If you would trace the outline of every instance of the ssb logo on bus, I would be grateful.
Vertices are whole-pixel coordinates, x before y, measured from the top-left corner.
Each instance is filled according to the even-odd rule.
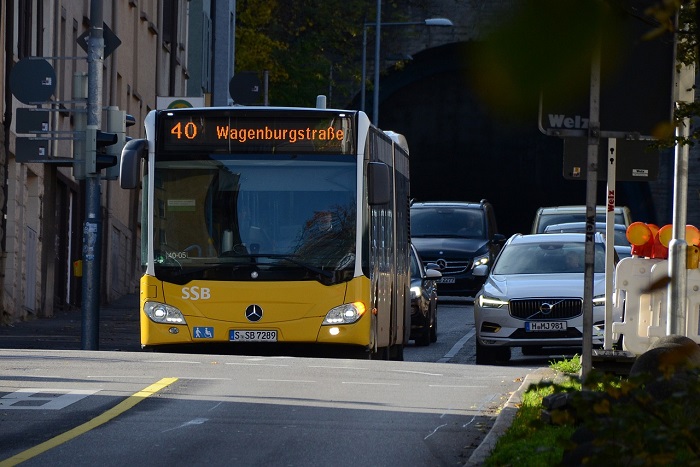
[[[210,288],[199,287],[197,286],[190,287],[182,287],[182,294],[181,298],[184,300],[207,300],[211,298]]]

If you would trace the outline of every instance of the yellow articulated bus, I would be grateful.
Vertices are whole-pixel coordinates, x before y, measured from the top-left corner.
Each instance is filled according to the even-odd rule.
[[[120,165],[120,186],[127,189],[142,188],[142,276],[140,284],[141,347],[155,349],[176,345],[228,344],[241,347],[254,342],[276,347],[287,343],[328,345],[368,358],[401,360],[410,331],[409,214],[409,159],[405,137],[375,128],[363,112],[350,110],[237,106],[221,108],[194,108],[150,111],[145,120],[146,139],[134,139],[125,144]]]

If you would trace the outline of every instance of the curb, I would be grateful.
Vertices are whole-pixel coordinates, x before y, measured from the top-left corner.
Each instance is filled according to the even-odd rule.
[[[498,440],[508,429],[511,425],[518,411],[522,400],[522,396],[532,384],[536,384],[544,380],[553,380],[556,376],[556,372],[549,368],[540,368],[533,373],[526,375],[525,379],[517,390],[513,392],[497,417],[495,422],[488,434],[480,444],[474,451],[468,460],[464,465],[469,466],[482,466],[488,458],[493,450]]]

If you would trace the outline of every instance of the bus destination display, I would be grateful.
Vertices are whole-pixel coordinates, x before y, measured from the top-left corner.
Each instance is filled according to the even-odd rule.
[[[352,133],[351,118],[347,116],[301,117],[282,117],[270,115],[267,119],[261,116],[245,117],[200,114],[169,114],[163,113],[160,125],[160,149],[170,152],[197,151],[243,153],[300,153],[350,154],[354,152]]]

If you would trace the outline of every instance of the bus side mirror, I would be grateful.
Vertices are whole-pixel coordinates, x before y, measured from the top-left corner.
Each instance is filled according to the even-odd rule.
[[[390,203],[391,195],[391,181],[389,172],[389,168],[386,164],[379,162],[369,162],[367,167],[368,181],[368,201],[369,205],[377,205]]]
[[[148,141],[145,139],[134,139],[127,142],[122,150],[119,173],[119,177],[120,187],[124,189],[136,189],[139,185],[139,172],[141,159],[146,157],[148,153]]]

